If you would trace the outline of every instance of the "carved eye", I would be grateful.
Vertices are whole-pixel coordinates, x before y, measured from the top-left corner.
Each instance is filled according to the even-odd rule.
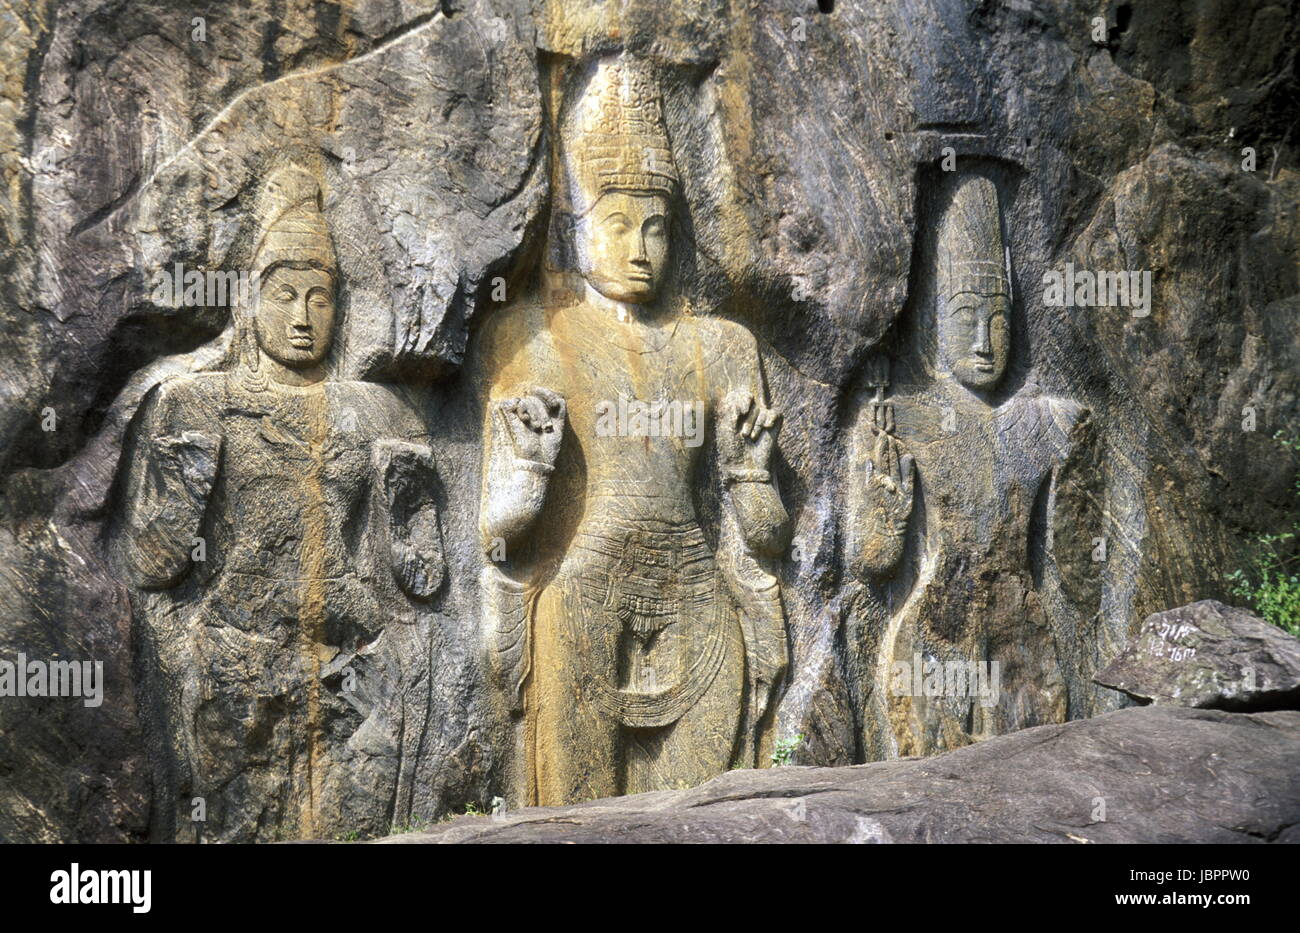
[[[630,226],[628,219],[623,213],[614,213],[607,217],[602,225],[608,230],[614,233],[621,233],[627,231]]]
[[[296,292],[290,287],[286,285],[277,290],[273,295],[275,300],[283,302],[292,301],[296,296]]]

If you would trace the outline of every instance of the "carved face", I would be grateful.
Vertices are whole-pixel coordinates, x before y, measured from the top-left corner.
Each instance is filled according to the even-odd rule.
[[[997,384],[1004,374],[1008,360],[1010,341],[1009,303],[1005,295],[984,296],[962,293],[948,300],[939,322],[940,351],[943,364],[961,384],[971,389],[987,389]]]
[[[335,322],[335,306],[333,280],[329,272],[314,268],[298,269],[281,265],[273,268],[262,278],[255,320],[257,342],[262,351],[284,366],[295,369],[318,364],[327,353],[333,338]]]
[[[668,208],[666,199],[661,195],[609,192],[602,196],[591,210],[580,220],[576,231],[577,249],[580,271],[593,288],[609,299],[631,303],[650,301],[657,293],[668,257],[669,245],[667,228]]]

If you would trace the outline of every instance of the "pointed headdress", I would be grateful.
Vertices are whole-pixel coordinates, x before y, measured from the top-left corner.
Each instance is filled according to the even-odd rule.
[[[997,191],[992,181],[982,176],[973,175],[966,177],[959,182],[942,220],[938,244],[940,296],[948,300],[965,293],[983,296],[1002,295],[1011,297],[1000,222]]]
[[[664,121],[660,88],[648,64],[621,57],[600,61],[569,118],[564,139],[565,167],[574,208],[580,215],[590,209],[603,194],[613,191],[663,194],[671,199],[680,183]]]
[[[336,269],[336,258],[327,223],[322,210],[322,195],[320,183],[314,175],[298,165],[287,165],[273,171],[267,178],[254,209],[256,228],[252,270],[257,277],[274,264],[285,261],[310,263],[331,270]]]

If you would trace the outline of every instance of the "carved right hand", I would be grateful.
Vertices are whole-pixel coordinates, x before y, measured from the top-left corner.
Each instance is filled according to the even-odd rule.
[[[893,435],[894,422],[892,405],[876,403],[873,412],[872,432],[875,438],[874,448],[866,465],[867,502],[877,526],[898,534],[903,532],[913,507],[915,466],[913,457],[905,452],[902,443]]]
[[[729,392],[719,405],[718,414],[719,424],[718,433],[723,462],[730,465],[746,464],[757,469],[767,469],[781,416],[775,409],[764,408],[749,391],[741,389]]]
[[[554,465],[562,441],[567,408],[564,398],[554,391],[540,387],[533,387],[528,394],[520,398],[506,399],[497,403],[497,414],[512,442],[516,458]]]

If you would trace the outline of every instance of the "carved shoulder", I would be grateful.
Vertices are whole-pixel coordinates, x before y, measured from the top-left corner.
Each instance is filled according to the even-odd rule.
[[[540,345],[546,339],[546,320],[542,309],[536,303],[519,303],[494,312],[485,322],[476,339],[475,351],[478,363],[490,383],[494,384],[500,379],[508,379],[514,370],[526,365],[526,359],[536,354]]]
[[[1022,449],[1047,451],[1059,459],[1068,453],[1071,430],[1087,415],[1087,410],[1081,403],[1068,398],[1045,395],[1035,386],[1030,386],[1005,404],[999,412],[1004,426],[1000,432],[1008,442]]]
[[[707,370],[721,397],[732,389],[744,388],[760,396],[762,384],[757,341],[751,332],[743,325],[733,321],[716,318],[689,318],[698,329],[696,338],[701,344]]]
[[[401,438],[413,440],[426,439],[430,433],[424,414],[424,406],[417,391],[406,387],[360,381],[331,383],[331,391],[337,399],[338,409],[354,411],[364,427],[364,432],[374,438]]]
[[[701,330],[701,337],[711,342],[718,352],[730,356],[744,360],[756,359],[758,351],[756,338],[748,328],[737,322],[720,318],[690,318]]]
[[[218,425],[212,421],[215,401],[224,389],[225,373],[203,373],[172,376],[162,381],[149,392],[142,407],[148,424],[140,426],[154,435],[168,434],[188,430],[218,431]]]

